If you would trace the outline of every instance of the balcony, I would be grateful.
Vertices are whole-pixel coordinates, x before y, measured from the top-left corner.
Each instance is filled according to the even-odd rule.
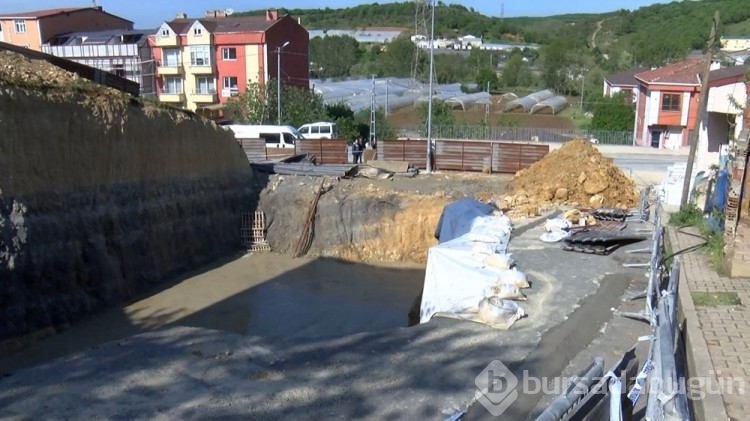
[[[214,74],[214,69],[211,62],[206,62],[199,60],[196,62],[191,62],[187,67],[186,72],[193,74]]]
[[[160,75],[181,75],[184,69],[181,63],[173,61],[157,61],[157,73]]]
[[[190,101],[197,103],[213,103],[217,101],[217,93],[215,89],[197,89],[192,91],[190,97]]]
[[[160,36],[155,37],[154,44],[157,47],[174,47],[180,45],[180,40],[179,36],[175,35],[167,36]]]
[[[159,99],[161,102],[176,103],[182,103],[185,101],[185,97],[184,93],[180,90],[162,90],[159,95]]]

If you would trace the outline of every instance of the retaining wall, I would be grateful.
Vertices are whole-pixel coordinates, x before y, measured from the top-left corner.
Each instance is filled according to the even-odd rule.
[[[211,261],[240,247],[241,213],[255,207],[253,173],[240,146],[231,135],[207,121],[182,112],[134,104],[127,99],[79,93],[30,90],[0,84],[0,341],[26,334],[63,327],[94,312],[120,302],[169,278]]]

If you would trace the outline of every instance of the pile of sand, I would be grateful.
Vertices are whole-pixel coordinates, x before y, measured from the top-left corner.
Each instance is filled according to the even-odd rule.
[[[504,199],[502,206],[528,216],[532,216],[547,208],[563,205],[598,208],[603,207],[631,208],[637,204],[638,196],[634,183],[610,159],[605,157],[587,140],[577,139],[566,143],[526,169],[519,171],[514,178],[514,195]]]

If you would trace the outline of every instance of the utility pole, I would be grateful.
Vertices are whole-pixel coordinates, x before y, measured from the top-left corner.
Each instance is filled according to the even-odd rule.
[[[491,100],[487,100],[489,101],[485,104],[485,125],[489,127],[489,117]],[[486,89],[488,94],[490,93],[490,83],[488,80]]]
[[[432,158],[431,154],[432,150],[432,120],[433,98],[434,61],[434,28],[436,0],[432,0],[431,3],[431,25],[429,47],[429,80],[428,105],[427,128],[427,145],[426,168],[427,173],[431,173],[432,162]]]
[[[683,185],[680,208],[684,209],[689,200],[690,186],[697,147],[702,121],[707,109],[707,102],[709,90],[708,84],[717,28],[719,24],[720,15],[718,9],[714,14],[709,39],[707,43],[707,48],[701,83],[701,89],[699,97],[698,110],[693,129],[689,137],[689,152]],[[690,104],[682,104],[684,108]]]
[[[389,111],[389,105],[388,101],[389,101],[388,97],[389,93],[389,89],[390,79],[387,79],[386,81],[385,96],[384,113],[387,118]]]
[[[286,41],[282,46],[276,48],[277,58],[277,124],[281,126],[281,116],[282,118],[281,109],[281,53],[282,49],[289,45],[290,41]]]
[[[581,104],[580,102],[581,113],[583,114],[584,93],[585,89],[585,75],[582,71],[582,80],[580,100]]]
[[[370,143],[371,147],[375,147],[376,127],[376,113],[375,90],[375,76],[373,73],[372,78],[371,105],[370,132]]]

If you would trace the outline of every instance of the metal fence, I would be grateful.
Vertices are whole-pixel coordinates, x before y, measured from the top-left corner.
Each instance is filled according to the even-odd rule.
[[[585,130],[573,129],[541,128],[513,127],[495,127],[476,125],[437,125],[432,127],[432,138],[483,140],[536,141],[550,143],[560,143],[578,138],[585,138],[601,144],[624,145],[633,145],[634,136],[632,131]],[[425,136],[424,128],[420,126],[411,126],[400,129],[399,137],[421,138]]]

